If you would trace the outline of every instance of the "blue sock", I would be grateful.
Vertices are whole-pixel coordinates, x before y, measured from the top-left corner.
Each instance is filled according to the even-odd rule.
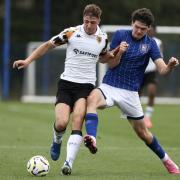
[[[165,156],[165,152],[158,142],[156,138],[154,136],[152,142],[150,145],[146,144],[160,159],[163,159]]]
[[[97,114],[93,113],[87,113],[85,117],[85,126],[87,134],[95,137],[96,139],[97,130],[98,122],[98,118]]]

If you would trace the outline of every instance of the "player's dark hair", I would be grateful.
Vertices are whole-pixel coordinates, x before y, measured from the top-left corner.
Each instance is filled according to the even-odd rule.
[[[84,9],[83,16],[88,16],[86,15],[91,16],[93,16],[99,18],[100,18],[100,17],[102,13],[102,9],[101,11],[100,7],[95,4],[91,4],[87,5]]]
[[[151,26],[155,31],[156,29],[156,24],[154,23],[152,23]]]
[[[147,25],[148,26],[149,26],[154,23],[154,17],[150,9],[144,8],[140,8],[142,9],[138,9],[133,12],[132,15],[131,19],[133,23],[136,21],[136,20],[141,22]]]

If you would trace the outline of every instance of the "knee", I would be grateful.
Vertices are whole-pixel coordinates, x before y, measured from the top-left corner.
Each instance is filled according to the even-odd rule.
[[[56,122],[58,123],[55,123],[55,127],[57,131],[61,131],[67,128],[66,127],[64,124],[60,123]]]
[[[55,126],[55,128],[59,131],[66,129],[67,124],[66,120],[64,120],[60,117],[56,117]]]
[[[92,94],[89,96],[88,95],[87,102],[87,106],[96,106],[96,102],[97,104],[96,100],[96,96]]]

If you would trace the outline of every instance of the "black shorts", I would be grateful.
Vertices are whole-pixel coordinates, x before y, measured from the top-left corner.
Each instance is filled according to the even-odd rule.
[[[155,84],[156,86],[157,82],[157,75],[155,71],[151,72],[149,72],[144,74],[144,77],[143,82],[141,87],[143,88],[145,86],[149,84]]]
[[[87,98],[90,93],[94,88],[94,85],[87,83],[85,84],[72,82],[60,79],[58,83],[58,88],[56,96],[56,100],[55,105],[59,103],[64,103],[70,106],[72,112],[73,108],[73,107],[76,101],[81,98]]]

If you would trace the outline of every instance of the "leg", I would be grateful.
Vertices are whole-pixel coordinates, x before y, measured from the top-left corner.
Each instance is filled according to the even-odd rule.
[[[60,155],[60,149],[62,142],[62,137],[65,132],[67,124],[68,124],[70,112],[70,106],[63,103],[58,103],[55,108],[55,117],[56,119],[54,125],[54,134],[53,141],[50,152],[52,160],[57,161]]]
[[[130,123],[134,130],[138,136],[140,138],[147,144],[151,144],[153,137],[153,136],[150,131],[147,130],[149,129],[147,129],[143,120],[129,120]]]
[[[85,114],[86,110],[86,100],[87,99],[81,98],[75,103],[72,116],[72,132],[68,140],[67,145],[67,154],[65,162],[61,170],[63,175],[70,175],[72,170],[73,163],[76,157],[83,139],[82,136],[82,131],[81,131]]]
[[[180,174],[180,172],[179,168],[170,158],[165,152],[161,146],[158,142],[157,140],[148,129],[147,129],[143,120],[129,120],[129,121],[136,133],[146,144],[161,160],[168,171],[169,173],[174,174]]]
[[[152,123],[151,120],[152,114],[154,110],[154,103],[156,92],[156,84],[152,83],[150,83],[150,85],[149,83],[147,87],[148,97],[148,103],[145,111],[145,115],[144,120],[147,128],[151,128],[152,127]]]
[[[71,110],[69,105],[62,103],[60,103],[56,105],[55,110],[55,117],[56,119],[55,124],[55,128],[57,131],[61,131],[65,130],[67,125],[69,121],[70,111]]]
[[[156,94],[156,88],[157,90],[156,85],[157,84],[151,83],[147,86],[148,96],[148,106],[154,107],[152,106],[154,106],[154,102]]]
[[[96,136],[98,123],[97,108],[102,106],[106,105],[106,102],[102,93],[99,89],[94,89],[96,90],[93,90],[87,100],[87,113],[85,117],[85,126],[87,134],[84,138],[84,142],[85,146],[89,149],[92,154],[95,154],[97,152],[96,141]]]

